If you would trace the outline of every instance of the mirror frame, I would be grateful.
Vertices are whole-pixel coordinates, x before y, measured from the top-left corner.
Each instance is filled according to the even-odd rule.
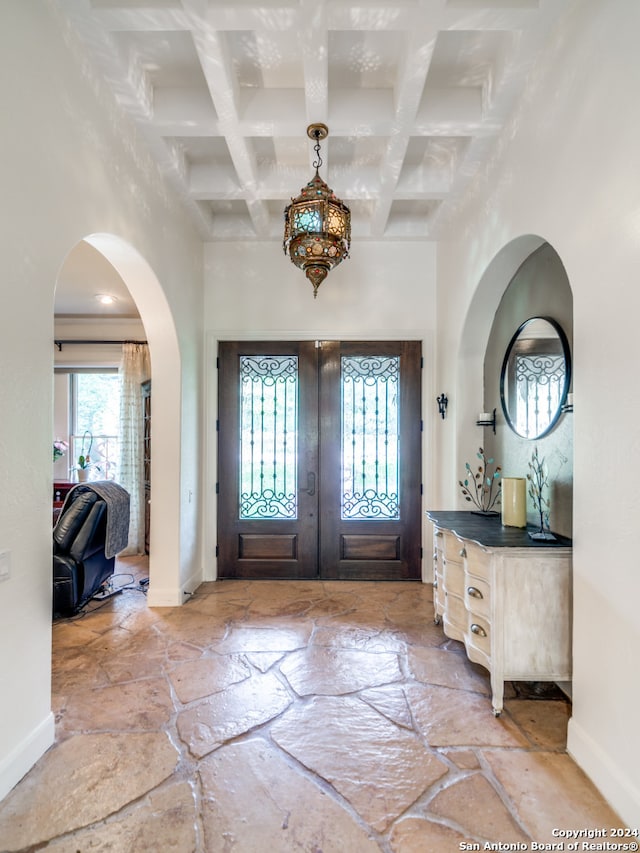
[[[556,425],[562,413],[562,409],[566,402],[568,392],[571,385],[572,372],[571,355],[568,339],[559,323],[550,317],[542,316],[535,316],[529,318],[520,325],[510,340],[504,355],[500,376],[500,397],[502,409],[507,424],[514,433],[524,440],[537,440],[547,435]],[[518,432],[508,411],[504,385],[510,357],[517,340],[528,324],[536,320],[544,320],[552,326],[559,338],[565,362],[565,378],[557,409],[545,430],[534,436],[524,436]]]

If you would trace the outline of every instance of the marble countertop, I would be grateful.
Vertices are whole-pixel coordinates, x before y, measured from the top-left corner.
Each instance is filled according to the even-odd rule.
[[[427,510],[427,517],[438,526],[450,530],[462,538],[469,539],[485,547],[530,548],[548,548],[571,547],[573,542],[570,538],[555,534],[556,540],[534,540],[529,537],[528,532],[537,530],[532,524],[524,528],[506,527],[502,525],[500,514],[492,516],[485,516],[469,511],[443,511]]]

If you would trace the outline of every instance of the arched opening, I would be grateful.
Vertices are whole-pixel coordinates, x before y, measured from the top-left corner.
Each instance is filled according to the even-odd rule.
[[[509,242],[496,254],[481,276],[470,302],[463,326],[457,363],[456,398],[456,415],[459,424],[470,425],[465,429],[457,429],[452,456],[454,472],[464,466],[464,459],[473,458],[482,436],[478,428],[473,427],[478,412],[491,411],[494,407],[490,400],[484,399],[485,387],[484,367],[486,351],[496,313],[505,292],[517,271],[528,257],[546,242],[539,235],[524,235]],[[497,398],[494,406],[500,406]]]
[[[504,347],[519,323],[535,315],[555,316],[572,341],[573,319],[571,288],[560,258],[551,245],[538,235],[524,235],[509,242],[497,253],[480,278],[468,309],[463,327],[459,352],[456,395],[459,423],[473,425],[478,412],[498,409],[498,423],[495,441],[489,430],[484,431],[492,449],[500,448],[505,436],[511,438],[501,416],[499,394],[499,373]],[[457,470],[463,460],[476,450],[482,434],[471,428],[457,431],[455,454]],[[527,446],[532,442],[520,441]],[[511,296],[507,298],[512,283]]]
[[[149,565],[150,581],[148,599],[150,605],[179,604],[180,572],[180,466],[181,455],[180,412],[181,387],[180,354],[176,331],[170,309],[158,277],[142,255],[127,242],[112,234],[97,233],[86,236],[83,242],[97,250],[117,273],[134,301],[148,342],[153,380],[153,449],[151,467],[151,539]]]
[[[534,449],[544,458],[548,484],[547,497],[550,503],[549,526],[554,533],[571,537],[573,516],[573,413],[562,413],[553,427],[541,437],[529,439],[519,434],[507,423],[501,407],[500,394],[501,367],[511,339],[521,324],[534,317],[550,318],[561,327],[568,341],[572,374],[576,369],[573,363],[573,294],[565,268],[555,249],[540,236],[526,235],[512,241],[499,251],[481,276],[465,319],[459,353],[456,393],[459,423],[466,428],[456,430],[456,470],[463,470],[465,460],[474,459],[480,445],[502,468],[502,476],[526,478]],[[495,408],[497,412],[495,428],[474,426],[478,412],[490,412]],[[531,524],[536,521],[532,500],[527,498],[527,519]],[[572,693],[568,682],[561,685],[565,692]]]
[[[484,394],[488,407],[497,408],[496,431],[486,430],[485,444],[502,466],[504,476],[523,477],[527,476],[534,449],[543,461],[548,484],[545,490],[549,513],[548,522],[554,532],[571,538],[573,502],[573,415],[560,409],[561,399],[554,402],[556,370],[561,371],[563,387],[566,379],[571,382],[573,341],[573,297],[566,271],[559,256],[550,244],[546,242],[527,256],[506,284],[502,297],[496,309],[484,352]],[[511,381],[518,384],[519,410],[521,418],[528,410],[529,424],[526,430],[514,423],[514,410],[502,405],[506,383],[502,369],[511,340],[524,323],[527,327],[527,335],[534,335],[521,341],[517,362],[517,380],[512,376]],[[552,407],[553,417],[550,427],[541,432],[532,426],[541,423]],[[565,338],[566,352],[560,351],[560,341],[551,322]],[[534,509],[530,501],[529,520],[533,522]],[[555,343],[558,347],[557,355],[552,354]],[[512,396],[516,393],[512,383]]]

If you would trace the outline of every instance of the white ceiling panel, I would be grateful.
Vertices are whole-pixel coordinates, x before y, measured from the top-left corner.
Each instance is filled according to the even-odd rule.
[[[57,0],[59,7],[79,33],[124,108],[138,122],[152,154],[175,187],[204,240],[281,239],[283,207],[313,175],[314,150],[305,130],[311,122],[326,122],[330,136],[322,144],[320,174],[352,209],[354,240],[436,240],[447,217],[492,152],[495,140],[517,105],[525,80],[569,0],[360,0],[355,4],[332,0]]]

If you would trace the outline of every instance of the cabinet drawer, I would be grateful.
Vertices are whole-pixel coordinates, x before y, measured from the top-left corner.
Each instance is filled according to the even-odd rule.
[[[463,559],[463,552],[466,544],[451,533],[446,533],[443,537],[443,550],[446,559],[459,562],[461,563]]]
[[[443,567],[443,575],[444,585],[447,592],[451,592],[462,597],[464,594],[464,589],[465,575],[462,563],[445,560]]]
[[[466,571],[476,576],[476,577],[485,579],[486,581],[490,581],[491,556],[480,547],[473,543],[467,542],[465,546],[465,567]]]
[[[467,630],[465,632],[465,645],[470,646],[477,649],[490,659],[491,647],[491,627],[489,621],[476,614],[469,613],[468,616]]]
[[[482,616],[489,617],[491,613],[491,600],[490,602],[491,590],[489,584],[484,580],[475,577],[465,573],[464,592],[464,599],[467,610],[472,614],[478,614]]]
[[[440,616],[444,611],[445,607],[445,594],[443,586],[441,580],[437,580],[434,584],[434,597],[435,609]]]
[[[468,621],[467,614],[462,598],[458,596],[447,593],[445,597],[445,607],[444,618],[447,625],[457,629],[454,638],[461,638],[467,630]]]

